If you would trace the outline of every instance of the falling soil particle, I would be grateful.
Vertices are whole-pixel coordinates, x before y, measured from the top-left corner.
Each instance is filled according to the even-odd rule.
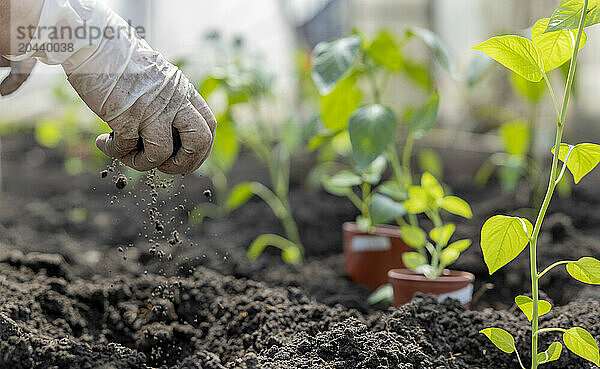
[[[115,183],[115,185],[117,189],[121,190],[125,188],[127,186],[128,182],[127,178],[123,175],[121,174],[116,178]]]
[[[105,178],[107,177],[109,173],[108,170],[103,170],[101,173],[101,178]]]

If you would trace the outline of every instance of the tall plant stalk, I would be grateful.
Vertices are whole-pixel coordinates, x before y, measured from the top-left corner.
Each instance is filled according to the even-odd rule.
[[[584,4],[581,17],[579,23],[578,30],[565,88],[561,111],[558,117],[554,151],[549,181],[546,193],[538,214],[530,241],[530,265],[533,307],[531,325],[532,329],[531,350],[531,369],[537,369],[539,365],[537,356],[538,348],[539,310],[539,282],[540,276],[537,269],[537,245],[539,233],[548,208],[556,187],[564,172],[564,167],[559,177],[558,166],[558,161],[559,151],[562,140],[563,133],[567,110],[574,79],[579,51],[579,47],[583,33],[588,0],[584,0]],[[558,107],[553,90],[546,73],[544,73],[544,78],[547,83],[553,102],[556,111],[558,114]],[[566,167],[567,159],[562,166]]]

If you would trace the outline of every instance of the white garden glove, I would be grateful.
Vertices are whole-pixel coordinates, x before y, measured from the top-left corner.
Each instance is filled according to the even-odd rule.
[[[11,94],[21,87],[23,84],[29,77],[38,60],[34,59],[22,62],[12,62],[0,56],[0,67],[6,67],[11,68],[9,75],[0,83],[0,96],[6,96]]]
[[[54,27],[74,30],[82,26],[89,31],[86,39],[78,39],[75,31],[70,36],[67,31],[60,34],[71,38],[53,39],[49,32],[43,32],[32,40],[31,44],[59,44],[59,51],[35,51],[11,60],[26,60],[33,56],[47,64],[61,64],[68,76],[68,80],[87,105],[113,129],[113,133],[101,135],[96,140],[97,147],[108,156],[119,159],[125,164],[139,171],[145,171],[155,168],[168,174],[189,173],[199,168],[209,155],[216,129],[216,120],[206,103],[179,69],[167,61],[159,52],[155,51],[118,15],[101,0],[46,0],[43,9],[38,29],[45,27]],[[181,148],[174,153],[173,136],[176,130],[180,135]],[[137,145],[141,137],[143,148]],[[73,44],[72,48],[60,44]]]

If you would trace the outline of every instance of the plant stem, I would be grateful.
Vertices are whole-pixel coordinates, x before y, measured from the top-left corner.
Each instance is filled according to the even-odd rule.
[[[411,162],[412,153],[415,139],[413,134],[409,133],[407,137],[403,151],[402,158],[402,165],[404,181],[405,190],[408,192],[409,187],[411,187],[413,183],[412,181]],[[408,214],[409,222],[412,226],[418,226],[417,218],[415,214]]]
[[[538,274],[538,279],[540,279],[547,273],[552,269],[555,267],[573,262],[574,261],[559,261],[561,262],[557,262],[551,265]]]
[[[539,278],[537,270],[537,258],[536,249],[539,233],[546,213],[555,189],[558,167],[558,158],[568,104],[575,74],[579,48],[583,32],[588,0],[584,0],[582,15],[579,23],[578,30],[566,85],[561,113],[558,119],[554,152],[548,188],[539,212],[530,241],[530,261],[533,307],[532,316],[531,369],[537,369],[539,364],[537,356],[538,350],[538,337],[537,335],[539,323]],[[547,76],[544,76],[545,79],[549,85]]]
[[[560,328],[543,328],[545,329],[540,329],[533,334],[537,336],[541,333],[550,332],[560,332],[564,333],[568,330]]]

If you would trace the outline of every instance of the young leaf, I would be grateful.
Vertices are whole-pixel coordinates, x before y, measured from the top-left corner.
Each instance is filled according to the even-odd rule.
[[[443,198],[441,206],[443,209],[453,214],[461,216],[470,220],[473,216],[472,211],[470,205],[465,201],[455,196],[447,196]]]
[[[254,194],[252,187],[252,183],[248,182],[244,182],[239,184],[232,189],[230,193],[228,198],[225,203],[225,208],[229,211],[233,211],[237,209],[242,206],[250,200]]]
[[[526,155],[529,149],[530,139],[530,133],[529,124],[523,120],[515,120],[503,124],[499,129],[500,137],[501,137],[505,152],[510,155],[514,155],[522,157]]]
[[[347,129],[349,119],[352,114],[359,106],[362,99],[362,94],[360,90],[356,85],[356,78],[351,76],[341,80],[333,90],[327,95],[320,97],[320,106],[321,118],[325,127],[334,132],[338,132]]]
[[[577,34],[577,30],[565,30],[554,32],[545,33],[550,20],[548,17],[537,21],[533,27],[532,32],[532,39],[533,43],[537,48],[542,58],[544,69],[547,72],[556,69],[571,59]],[[584,31],[579,47],[580,49],[587,43],[587,37]]]
[[[361,173],[361,177],[364,182],[374,185],[380,182],[383,173],[387,167],[387,159],[382,155],[375,159],[368,168],[367,168]]]
[[[391,304],[393,300],[393,288],[391,284],[386,284],[381,286],[376,290],[368,297],[367,301],[369,305],[375,305],[380,303],[384,303]]]
[[[322,182],[323,186],[327,192],[337,196],[344,196],[350,191],[352,187],[360,185],[362,181],[361,177],[347,170],[343,170],[338,173],[332,177],[326,177],[322,178]]]
[[[487,220],[482,228],[481,235],[481,246],[485,262],[488,267],[490,275],[517,257],[529,242],[529,235],[531,235],[533,230],[533,226],[528,220],[521,218],[498,215]]]
[[[421,181],[421,187],[427,192],[429,196],[436,200],[444,198],[444,191],[442,187],[435,177],[429,173],[425,172],[422,176]]]
[[[403,57],[398,46],[398,44],[394,36],[387,31],[383,31],[378,34],[369,47],[368,52],[369,56],[377,63],[387,68],[392,71],[400,71],[403,67]]]
[[[531,40],[515,35],[507,35],[490,38],[474,48],[485,53],[509,69],[526,79],[533,82],[537,82],[543,79],[543,65],[539,53]]]
[[[526,296],[520,295],[515,298],[515,302],[519,308],[526,316],[529,321],[533,320],[532,319],[533,311],[533,300]],[[548,301],[542,300],[538,300],[538,317],[549,313],[552,307]]]
[[[392,181],[387,181],[383,183],[377,187],[377,191],[392,198],[397,201],[404,201],[408,198],[407,193],[404,187],[394,180],[390,180]]]
[[[459,253],[464,251],[468,249],[471,245],[472,244],[472,240],[468,239],[464,239],[451,243],[453,244],[448,245],[447,248],[451,248],[457,250]]]
[[[425,104],[412,113],[408,123],[409,131],[418,139],[422,138],[425,134],[431,130],[436,123],[439,109],[440,97],[437,92],[429,96],[429,97]]]
[[[313,70],[312,77],[321,95],[326,95],[330,93],[337,84],[354,64],[358,56],[362,43],[361,37],[357,35],[347,37],[332,41],[319,43],[315,48],[313,52]]]
[[[378,104],[372,104],[358,109],[350,118],[348,129],[352,146],[353,157],[359,170],[364,170],[387,149],[393,140],[396,126],[396,118],[394,113],[390,109]]]
[[[413,214],[418,214],[423,212],[429,208],[429,196],[423,188],[419,186],[411,186],[408,190],[409,199],[404,202],[404,205],[408,213]]]
[[[421,39],[433,52],[441,66],[449,73],[452,78],[457,78],[458,74],[456,66],[453,62],[446,46],[440,37],[435,33],[428,29],[417,27],[413,27],[409,29],[408,33]]]
[[[514,339],[511,334],[504,330],[500,328],[488,328],[482,330],[479,332],[487,336],[494,345],[502,351],[506,353],[513,353],[516,349],[515,343]]]
[[[563,334],[563,342],[568,349],[577,355],[593,363],[598,366],[600,365],[600,355],[597,343],[589,332],[582,328],[578,327],[572,327]]]
[[[405,225],[400,227],[400,233],[403,241],[408,245],[414,248],[420,249],[425,245],[426,241],[426,234],[421,228],[409,225]]]
[[[578,28],[581,17],[584,4],[584,0],[561,0],[558,8],[554,12],[551,17],[547,28],[545,32],[552,32],[564,30],[572,30]],[[600,23],[600,0],[590,0],[588,3],[588,7],[584,26],[587,27]]]
[[[542,364],[558,360],[560,357],[562,350],[562,344],[559,342],[555,342],[551,344],[547,350],[541,353],[538,353],[538,360],[539,364]]]
[[[450,223],[441,227],[435,228],[431,230],[429,235],[432,240],[437,243],[442,245],[446,245],[454,233],[456,228],[455,224]]]
[[[265,234],[256,238],[250,246],[247,252],[247,258],[251,261],[255,261],[262,253],[266,247],[271,246],[278,248],[282,251],[282,258],[287,263],[296,264],[302,261],[302,254],[298,246],[287,239],[275,234]]]
[[[237,159],[239,154],[240,144],[237,135],[234,122],[228,114],[219,117],[219,135],[216,135],[213,146],[211,158],[224,172],[228,172],[232,167]]]
[[[384,224],[390,221],[398,218],[406,214],[406,211],[403,204],[395,201],[388,197],[380,194],[375,194],[372,199],[370,207],[370,213],[373,225]]]
[[[408,269],[415,271],[415,270],[423,265],[427,264],[427,259],[422,254],[415,252],[406,252],[402,254],[402,259],[404,266]]]
[[[593,284],[597,285],[600,284],[600,261],[594,258],[590,257],[584,257],[575,262],[570,262],[566,265],[566,269],[569,274],[574,278],[584,283]]]
[[[460,253],[457,249],[451,248],[447,248],[442,251],[442,252],[440,256],[440,261],[444,266],[444,267],[452,264],[457,260],[460,255]]]
[[[573,175],[576,184],[586,175],[594,169],[600,162],[600,145],[589,143],[583,143],[575,146],[572,150],[567,163],[567,167]],[[571,146],[563,143],[560,147],[559,154],[559,159],[564,162],[565,161]],[[551,152],[554,154],[554,147]]]

